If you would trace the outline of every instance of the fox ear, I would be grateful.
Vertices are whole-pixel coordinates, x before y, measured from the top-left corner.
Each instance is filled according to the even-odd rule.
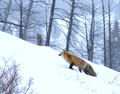
[[[64,53],[66,50],[63,50]]]
[[[65,50],[63,49],[63,51],[67,51]]]

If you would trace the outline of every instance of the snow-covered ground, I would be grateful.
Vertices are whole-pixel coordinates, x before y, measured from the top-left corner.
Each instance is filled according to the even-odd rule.
[[[101,65],[97,65],[91,62],[87,61],[87,62],[91,64],[97,74],[97,77],[94,77],[84,74],[84,72],[80,73],[77,68],[77,67],[74,66],[74,70],[71,70],[67,67],[69,67],[69,64],[61,57],[57,55],[60,53],[48,47],[40,46],[39,46],[32,44],[20,39],[8,34],[4,33],[0,31],[0,58],[4,58],[3,57],[7,60],[7,59],[11,58],[15,59],[18,64],[20,64],[20,68],[19,72],[20,74],[24,79],[22,84],[24,84],[31,76],[33,79],[33,87],[34,91],[38,91],[39,93],[37,94],[120,94],[120,73],[105,67]],[[0,59],[0,66],[2,66],[2,59]]]

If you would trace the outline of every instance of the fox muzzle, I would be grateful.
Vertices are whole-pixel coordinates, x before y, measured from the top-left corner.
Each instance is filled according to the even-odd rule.
[[[60,54],[57,55],[62,56],[61,52]]]

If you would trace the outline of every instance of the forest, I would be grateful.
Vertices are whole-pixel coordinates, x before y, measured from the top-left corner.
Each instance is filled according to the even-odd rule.
[[[120,48],[119,50],[120,44],[120,10],[119,12],[120,6],[120,0],[0,0],[0,31],[6,32],[13,35],[18,37],[24,40],[40,46],[48,46],[59,51],[61,51],[61,49],[64,49],[75,55],[93,62],[97,64],[103,64],[103,65],[118,71],[120,71]]]

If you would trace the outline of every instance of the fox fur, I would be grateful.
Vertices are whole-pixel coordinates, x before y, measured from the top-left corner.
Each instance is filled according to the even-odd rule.
[[[63,50],[65,51],[62,51],[59,55],[59,56],[63,56],[63,57],[66,61],[70,63],[69,69],[70,67],[70,69],[74,69],[72,67],[74,66],[72,65],[78,66],[79,71],[82,72],[82,69],[87,75],[96,76],[96,74],[92,67],[92,66],[82,59],[76,56],[71,54],[67,51]]]

